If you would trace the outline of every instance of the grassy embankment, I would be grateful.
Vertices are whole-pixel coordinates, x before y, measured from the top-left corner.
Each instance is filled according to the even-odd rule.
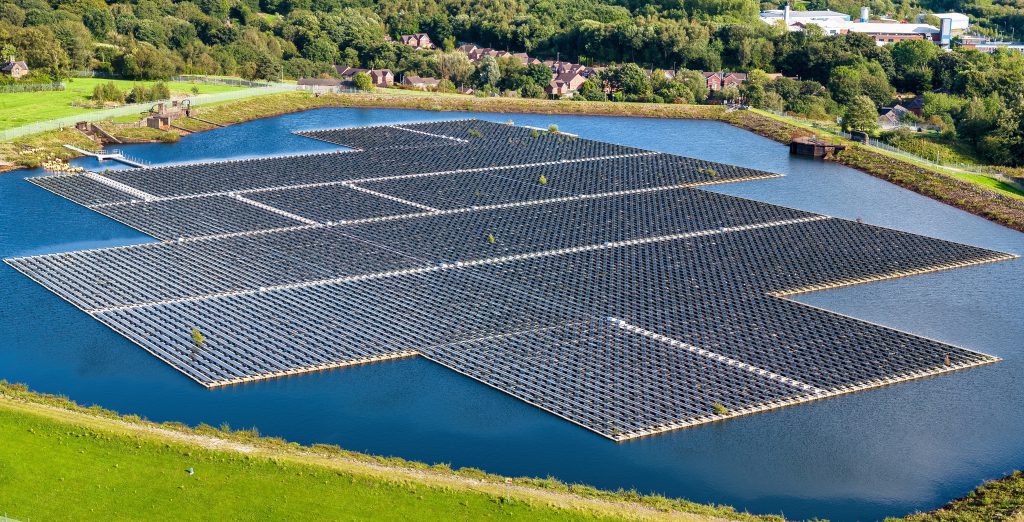
[[[83,408],[61,398],[27,392],[23,387],[0,383],[0,512],[24,520],[157,519],[198,520],[330,520],[343,519],[444,520],[502,519],[507,520],[782,520],[737,513],[730,508],[709,506],[628,492],[607,492],[584,486],[567,485],[551,479],[513,479],[511,487],[500,477],[472,469],[454,470],[444,465],[434,466],[343,451],[332,446],[303,447],[244,431],[227,431],[206,426],[192,429],[179,424],[155,424],[132,416],[122,417],[100,408]]]
[[[138,82],[123,80],[112,80],[93,78],[73,78],[65,81],[67,88],[63,91],[56,91],[21,93],[9,93],[0,95],[0,130],[12,128],[32,123],[87,113],[97,109],[75,105],[88,104],[95,86],[102,83],[113,82],[116,86],[127,94],[137,82],[151,87],[156,82]],[[200,94],[214,93],[237,90],[242,87],[211,84],[175,82],[166,82],[172,95],[192,95],[194,86]]]
[[[609,492],[549,479],[514,478],[510,487],[504,478],[473,469],[452,470],[449,466],[426,464],[349,452],[325,444],[306,447],[253,433],[202,426],[193,429],[177,423],[157,424],[132,416],[121,416],[98,407],[84,408],[60,397],[37,394],[0,381],[0,488],[0,512],[16,518],[54,520],[110,519],[123,520],[261,519],[317,520],[352,519],[424,520],[428,519],[587,520],[782,521],[781,517],[740,514],[730,508],[710,506],[630,492]],[[1016,473],[988,484],[934,512],[911,515],[904,520],[915,522],[1024,520],[1024,474]]]
[[[1024,474],[1018,471],[1006,477],[983,484],[965,497],[951,502],[942,508],[928,513],[910,515],[902,519],[888,519],[887,522],[902,520],[906,522],[981,522],[1001,521],[1010,522],[1024,522]]]
[[[748,111],[734,111],[723,115],[722,120],[778,141],[787,142],[796,134],[816,135],[829,140],[846,144],[849,148],[836,156],[835,161],[953,206],[1020,231],[1024,231],[1024,198],[1016,194],[1016,189],[1009,186],[1001,186],[992,178],[976,182],[971,179],[971,175],[954,174],[926,163],[913,161],[902,155],[860,145],[850,141],[841,139],[808,126],[761,111],[752,110]],[[993,190],[989,187],[994,187],[1007,190]]]

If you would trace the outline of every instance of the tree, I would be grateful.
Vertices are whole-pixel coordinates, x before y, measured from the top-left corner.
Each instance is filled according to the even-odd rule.
[[[258,58],[255,64],[254,78],[275,81],[280,80],[282,75],[282,65],[267,53],[263,53]]]
[[[360,72],[354,76],[353,80],[355,87],[359,89],[364,91],[368,91],[373,89],[373,83],[372,79],[369,74],[364,72]]]
[[[593,77],[591,77],[584,82],[578,90],[574,98],[576,98],[588,101],[607,101],[607,96],[603,90],[598,80]]]
[[[479,84],[482,86],[494,87],[501,79],[501,74],[499,66],[495,58],[491,56],[487,56],[481,59],[477,70],[479,79]]]
[[[474,70],[474,66],[465,53],[457,52],[447,52],[436,55],[437,67],[440,77],[447,79],[456,84],[462,85],[469,81]]]
[[[551,70],[549,67],[541,63],[534,63],[526,66],[525,76],[533,80],[536,85],[543,87],[549,84],[553,77]]]
[[[847,106],[843,118],[843,129],[849,132],[857,131],[860,132],[871,133],[878,129],[878,114],[877,109],[873,101],[868,97],[864,95],[860,95],[855,97]]]
[[[913,92],[923,92],[930,90],[932,81],[932,72],[929,66],[939,53],[939,48],[930,41],[920,40],[904,40],[891,45],[891,55],[893,60],[896,75],[895,82],[900,89]]]
[[[456,87],[453,82],[447,79],[441,79],[436,88],[436,92],[447,93],[452,93],[456,92]]]
[[[992,160],[999,164],[1013,166],[1024,166],[1024,94],[1018,93],[1015,97],[1011,98],[1006,108],[1000,112],[997,125],[989,136],[985,137],[983,149]]]

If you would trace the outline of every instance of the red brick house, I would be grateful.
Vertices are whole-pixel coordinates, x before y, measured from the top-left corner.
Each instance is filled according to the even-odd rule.
[[[544,90],[548,95],[560,97],[565,96],[570,96],[586,82],[586,78],[578,71],[576,72],[567,72],[555,75],[555,76]]]
[[[711,72],[701,72],[706,81],[707,87],[710,91],[718,91],[729,86],[738,86],[747,81],[747,75],[743,73]]]
[[[435,49],[436,47],[432,42],[429,36],[425,33],[416,33],[418,34],[401,35],[400,40],[401,43],[408,46],[419,49]]]
[[[722,79],[719,73],[713,72],[703,72],[702,74],[705,79],[707,88],[711,91],[716,91],[721,90],[722,86]]]

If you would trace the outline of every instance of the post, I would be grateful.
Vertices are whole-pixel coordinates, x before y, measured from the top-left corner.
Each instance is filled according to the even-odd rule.
[[[511,478],[507,478],[505,479],[506,489],[506,495],[505,502],[507,505],[510,501],[510,488],[512,483],[512,479]]]

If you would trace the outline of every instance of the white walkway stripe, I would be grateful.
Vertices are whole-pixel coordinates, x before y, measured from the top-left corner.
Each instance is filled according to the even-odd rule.
[[[389,200],[431,212],[439,212],[439,209],[401,198],[387,194],[375,191],[351,184],[345,184],[345,186],[351,189],[377,197]]]
[[[707,358],[721,362],[733,367],[745,370],[763,377],[783,383],[813,393],[823,393],[823,390],[802,382],[717,353],[694,346],[642,328],[631,324],[621,319],[611,318],[612,322],[620,328],[670,345]]]
[[[461,143],[469,143],[469,140],[457,138],[445,135],[436,134],[414,129],[407,128],[396,125],[388,125],[387,127],[400,130],[423,135],[439,138],[445,139]]]
[[[469,261],[464,261],[404,269],[306,281],[241,290],[219,292],[173,299],[145,302],[86,310],[90,313],[101,313],[111,311],[164,305],[185,302],[192,302],[224,297],[251,295],[289,289],[314,287],[355,281],[379,279],[480,266],[496,265],[509,262],[616,248],[741,231],[789,225],[820,220],[831,219],[825,216],[814,216],[806,218],[801,218],[750,225],[739,226],[621,241],[542,251]]]
[[[239,201],[283,216],[310,225],[318,225],[319,223],[313,220],[294,214],[288,212],[266,204],[249,199],[237,194],[230,196]]]

